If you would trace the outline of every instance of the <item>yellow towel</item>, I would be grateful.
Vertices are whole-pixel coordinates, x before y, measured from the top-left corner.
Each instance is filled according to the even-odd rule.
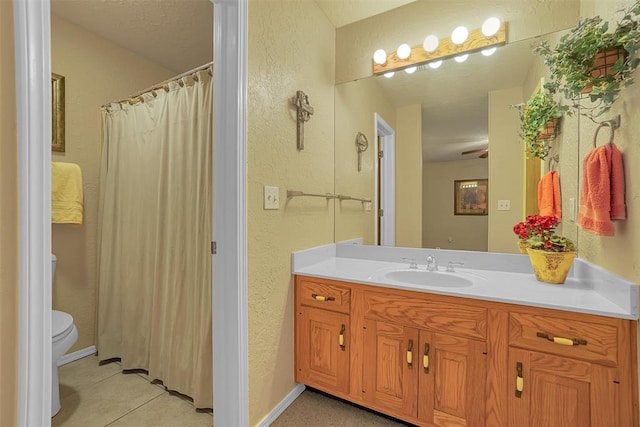
[[[76,164],[70,163],[52,162],[52,223],[61,223],[82,224],[83,216],[83,194],[81,168]]]

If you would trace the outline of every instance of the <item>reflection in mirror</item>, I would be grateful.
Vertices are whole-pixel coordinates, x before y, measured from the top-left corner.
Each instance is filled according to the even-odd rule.
[[[571,216],[577,196],[577,119],[564,117],[561,132],[552,143],[551,155],[545,161],[527,160],[518,134],[519,122],[518,112],[508,106],[525,101],[544,82],[546,70],[540,58],[531,51],[540,41],[540,37],[507,44],[488,57],[478,54],[471,55],[463,65],[446,60],[438,70],[422,65],[413,75],[398,71],[393,78],[371,77],[336,86],[336,193],[357,193],[357,197],[371,198],[374,202],[370,211],[356,204],[339,203],[336,210],[336,242],[362,236],[365,244],[380,244],[380,220],[387,212],[377,212],[386,191],[379,185],[388,172],[395,176],[395,245],[400,246],[518,253],[517,240],[510,228],[528,214],[537,213],[537,185],[541,176],[553,167],[560,175],[565,213],[561,233],[575,240],[577,233]],[[489,215],[454,215],[454,181],[488,179],[490,186],[487,209]],[[376,136],[374,116],[376,112],[394,131],[394,171],[385,171],[380,162],[389,153],[379,154],[381,142]],[[362,154],[360,172],[352,141],[357,132],[363,132],[373,143],[373,149]],[[543,36],[554,45],[560,33]],[[559,160],[550,164],[551,157]]]

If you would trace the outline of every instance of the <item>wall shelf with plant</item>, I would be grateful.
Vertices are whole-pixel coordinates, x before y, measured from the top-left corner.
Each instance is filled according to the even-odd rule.
[[[626,9],[621,11],[623,15],[617,24],[616,28],[610,31],[610,24],[599,16],[583,19],[577,25],[561,38],[556,46],[552,48],[546,40],[533,49],[542,56],[550,71],[550,80],[543,86],[553,94],[559,93],[571,102],[573,110],[593,120],[609,110],[617,98],[621,90],[634,83],[633,72],[640,63],[640,59],[635,57],[640,48],[640,1]],[[589,99],[590,104],[580,105],[580,99]]]
[[[525,103],[514,105],[511,107],[518,108],[521,122],[520,135],[525,145],[525,150],[528,155],[539,158],[544,160],[548,155],[551,147],[550,143],[557,135],[562,115],[569,108],[566,106],[561,106],[555,102],[551,94],[544,90],[539,90],[532,95]]]

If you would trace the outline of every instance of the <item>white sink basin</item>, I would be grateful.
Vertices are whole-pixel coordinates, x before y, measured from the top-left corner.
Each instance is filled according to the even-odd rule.
[[[410,269],[404,269],[402,270],[395,270],[384,274],[384,277],[390,280],[415,285],[437,287],[468,287],[472,286],[473,282],[454,273],[436,272],[432,272],[424,270]]]

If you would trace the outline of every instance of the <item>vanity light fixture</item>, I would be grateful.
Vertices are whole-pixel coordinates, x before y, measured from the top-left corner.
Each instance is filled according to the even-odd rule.
[[[501,22],[499,18],[493,17],[489,17],[483,24],[481,29],[483,36],[490,37],[496,34],[500,30]]]
[[[407,44],[400,45],[397,50],[388,54],[382,49],[378,49],[374,54],[373,75],[381,75],[425,64],[429,64],[431,68],[437,68],[438,61],[465,55],[486,50],[485,55],[489,54],[489,49],[507,44],[507,23],[501,22],[496,18],[490,18],[485,21],[482,28],[475,29],[471,31],[464,27],[459,27],[455,29],[451,36],[440,39],[434,35],[427,36],[421,45],[412,47]]]
[[[493,47],[494,48],[485,49],[481,51],[481,54],[485,56],[490,56],[496,52],[497,48]]]
[[[437,36],[433,35],[428,35],[425,39],[423,43],[423,47],[424,51],[428,53],[432,53],[435,52],[438,47],[439,43],[439,40]]]
[[[443,61],[441,60],[437,60],[439,61],[436,61],[428,63],[429,67],[433,69],[437,69],[438,68],[442,65]]]
[[[404,71],[408,74],[412,74],[417,70],[417,66],[414,66],[406,68],[405,69]]]
[[[467,28],[463,26],[459,26],[454,29],[451,35],[451,41],[456,45],[460,45],[464,43],[468,38],[469,34],[469,32]]]
[[[397,48],[396,53],[397,57],[401,59],[407,59],[410,57],[411,53],[411,48],[408,44],[404,43],[406,44],[402,44]]]
[[[376,64],[383,65],[385,64],[387,60],[387,56],[386,51],[382,49],[379,49],[375,51],[373,56],[373,60]]]
[[[468,58],[469,55],[467,54],[462,54],[464,55],[455,56],[454,59],[456,62],[460,63],[465,62]]]

